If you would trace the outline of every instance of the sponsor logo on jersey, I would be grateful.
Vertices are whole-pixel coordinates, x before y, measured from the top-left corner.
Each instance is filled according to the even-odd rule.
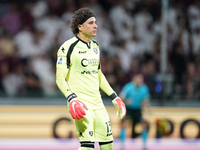
[[[93,65],[93,66],[97,65],[95,66],[99,65],[99,59],[89,59],[83,58],[81,62],[81,64],[83,67],[87,67],[89,65]]]
[[[97,74],[99,72],[96,70],[88,71],[90,70],[86,71],[82,71],[81,74]]]
[[[79,131],[79,136],[84,137],[82,132]]]
[[[79,54],[84,54],[88,51],[79,51]]]
[[[64,54],[65,52],[65,50],[62,46],[62,49],[61,49]]]
[[[64,57],[60,57],[58,61],[58,64],[62,64],[63,58]]]
[[[108,135],[107,133],[107,136],[111,136],[112,134],[113,133],[109,133]]]
[[[93,136],[93,131],[89,131],[89,135],[92,136]]]
[[[83,67],[87,67],[88,65],[88,61],[85,57],[83,60],[82,58],[81,64]]]
[[[98,54],[98,50],[95,48],[93,48],[93,51],[97,54]]]

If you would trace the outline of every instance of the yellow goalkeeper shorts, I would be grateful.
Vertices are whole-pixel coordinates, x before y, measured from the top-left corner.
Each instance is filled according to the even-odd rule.
[[[86,114],[84,117],[84,118],[77,120],[79,119],[73,119],[73,120],[75,124],[78,137],[80,142],[88,141],[93,142],[108,142],[113,140],[113,138],[110,121],[109,116],[105,107],[100,109],[94,110],[86,110]]]

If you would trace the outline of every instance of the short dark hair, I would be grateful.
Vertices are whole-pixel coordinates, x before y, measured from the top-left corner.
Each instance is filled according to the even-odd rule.
[[[72,18],[71,26],[70,26],[73,33],[76,34],[79,32],[78,26],[79,24],[83,24],[86,20],[93,16],[95,17],[94,12],[90,9],[85,7],[83,8],[78,9],[80,10],[75,11],[75,13],[73,17]]]

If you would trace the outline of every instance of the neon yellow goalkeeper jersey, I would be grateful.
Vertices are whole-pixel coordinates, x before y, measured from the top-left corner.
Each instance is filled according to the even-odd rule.
[[[113,91],[113,90],[108,83],[101,71],[100,66],[100,54],[99,47],[96,41],[92,40],[88,43],[83,41],[76,36],[63,43],[60,47],[57,54],[56,77],[56,82],[59,88],[66,97],[73,92],[77,95],[77,99],[85,103],[89,109],[99,109],[104,107],[100,94],[99,87],[109,96]]]

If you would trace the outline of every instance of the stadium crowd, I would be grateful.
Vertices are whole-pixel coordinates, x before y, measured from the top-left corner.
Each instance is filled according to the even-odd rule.
[[[145,78],[145,82],[149,87],[152,98],[156,97],[155,86],[155,75],[160,72],[160,56],[161,30],[161,0],[62,0],[22,0],[18,1],[12,0],[2,0],[0,3],[0,96],[16,96],[20,97],[33,96],[59,96],[61,95],[55,83],[55,67],[56,63],[58,46],[73,36],[70,27],[71,18],[73,14],[78,8],[85,7],[89,7],[95,12],[97,19],[98,31],[96,39],[100,46],[101,52],[101,66],[102,70],[109,82],[116,92],[119,92],[124,84],[130,81],[132,76],[136,72],[142,72]],[[200,88],[200,0],[175,0],[177,1],[169,0],[168,13],[167,36],[167,73],[172,74],[174,78],[172,86],[173,93],[165,97],[170,99],[174,94],[181,95],[181,98],[186,100],[199,98]]]

